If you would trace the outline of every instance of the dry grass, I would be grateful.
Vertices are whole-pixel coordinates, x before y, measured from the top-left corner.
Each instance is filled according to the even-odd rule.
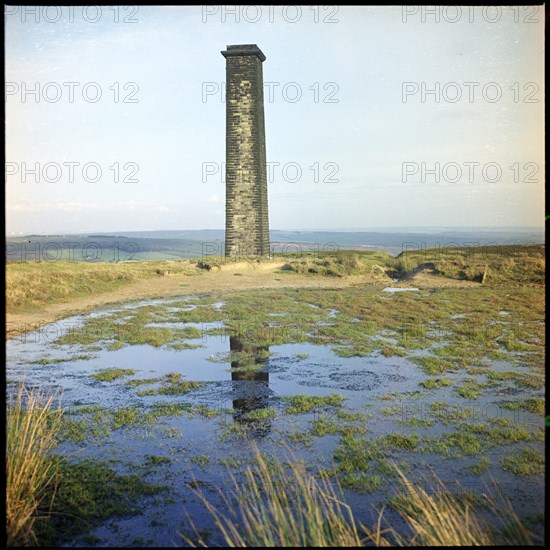
[[[36,544],[37,540],[33,528],[36,520],[43,509],[47,512],[51,505],[45,506],[44,499],[47,487],[51,484],[56,475],[56,466],[50,455],[51,450],[56,446],[62,412],[60,409],[52,410],[52,396],[46,396],[43,392],[32,390],[28,391],[21,385],[15,398],[11,398],[6,413],[6,502],[7,546],[26,546]]]
[[[240,484],[232,476],[237,504],[231,503],[222,495],[230,515],[226,516],[212,505],[202,493],[195,491],[213,517],[228,546],[233,547],[296,547],[361,546],[361,539],[350,507],[343,501],[340,489],[336,487],[325,477],[318,479],[308,474],[302,462],[292,461],[287,468],[279,462],[267,461],[261,454],[256,453],[254,467],[247,467],[245,484]],[[208,546],[199,535],[197,541],[200,546]],[[189,538],[183,537],[188,544],[195,545]]]
[[[487,276],[485,283],[492,286],[544,285],[545,271],[545,245],[513,245],[470,247],[452,247],[441,249],[428,249],[420,251],[405,251],[392,260],[393,267],[399,272],[404,273],[425,264],[431,264],[439,275],[453,279],[476,281],[481,282],[483,275],[487,269]]]
[[[230,512],[220,511],[199,490],[195,492],[208,510],[228,547],[263,547],[394,546],[457,546],[528,545],[534,544],[532,535],[515,514],[508,500],[501,493],[494,497],[485,494],[483,505],[492,511],[496,520],[491,524],[480,521],[469,499],[453,496],[437,477],[426,484],[424,479],[412,483],[397,466],[393,465],[401,485],[398,496],[393,499],[392,506],[406,522],[412,535],[405,537],[391,526],[383,527],[383,512],[379,515],[377,525],[372,530],[356,523],[351,508],[344,502],[340,485],[322,475],[318,478],[308,473],[303,464],[292,460],[285,466],[278,461],[267,460],[256,451],[255,463],[246,470],[246,483],[240,485],[233,476],[235,503],[222,494],[224,508]],[[183,535],[186,544],[208,547],[196,529],[194,540]]]
[[[47,304],[66,301],[75,297],[91,295],[101,292],[110,291],[137,280],[181,273],[192,274],[197,272],[193,262],[186,260],[179,261],[147,261],[131,263],[89,263],[69,261],[8,262],[6,268],[6,303],[8,311],[15,313],[19,311],[30,311]]]
[[[509,545],[529,545],[533,543],[531,534],[515,514],[508,500],[500,493],[494,498],[490,493],[483,496],[484,505],[493,512],[495,521],[491,526],[477,518],[474,507],[467,498],[459,498],[450,493],[442,481],[435,477],[427,483],[412,483],[397,466],[393,466],[401,480],[402,492],[394,501],[393,506],[411,528],[413,535],[411,539],[405,539],[390,528],[389,530],[399,546],[488,546],[504,544]],[[501,523],[497,527],[496,522]],[[379,535],[376,531],[373,535]]]
[[[492,286],[521,285],[544,285],[545,267],[544,245],[513,246],[468,248],[429,249],[418,252],[404,252],[396,258],[382,252],[365,252],[347,251],[275,255],[273,261],[287,262],[283,270],[304,274],[343,277],[354,275],[368,276],[374,281],[389,282],[385,271],[393,269],[403,273],[426,263],[432,264],[437,272],[444,277],[459,280],[481,280],[487,267],[487,285]],[[13,313],[34,311],[49,304],[66,302],[76,298],[113,290],[141,279],[151,279],[174,274],[198,275],[204,272],[197,268],[197,260],[144,261],[123,263],[61,261],[11,261],[6,264],[6,299],[8,311]],[[217,258],[215,263],[201,262],[207,268],[245,265],[244,259]],[[248,261],[249,265],[271,267],[273,260],[256,258]]]
[[[388,279],[383,266],[392,265],[393,259],[390,255],[384,252],[358,252],[345,250],[327,253],[303,253],[292,255],[281,255],[280,258],[287,261],[283,270],[296,272],[302,274],[308,274],[338,277],[345,277],[353,275],[371,276],[377,278]]]

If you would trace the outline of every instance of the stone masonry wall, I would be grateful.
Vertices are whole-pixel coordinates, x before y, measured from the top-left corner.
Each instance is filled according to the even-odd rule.
[[[267,171],[266,160],[262,62],[266,58],[256,45],[229,46],[222,53],[226,59],[226,221],[225,252],[226,256],[250,255],[269,255],[269,234],[267,192]]]

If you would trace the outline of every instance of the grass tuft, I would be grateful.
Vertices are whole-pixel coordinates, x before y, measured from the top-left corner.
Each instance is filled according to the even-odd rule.
[[[485,495],[480,503],[494,515],[494,524],[480,520],[470,499],[454,496],[440,480],[409,480],[398,466],[392,463],[391,468],[400,481],[399,493],[392,501],[392,506],[407,524],[407,537],[400,534],[391,526],[382,528],[383,510],[379,515],[377,523],[373,529],[357,524],[350,506],[344,501],[341,488],[337,481],[332,482],[323,471],[315,476],[308,472],[303,462],[293,459],[285,465],[277,460],[268,459],[256,450],[254,463],[246,469],[246,483],[240,483],[231,474],[234,490],[233,495],[222,494],[224,511],[215,507],[201,491],[195,488],[194,492],[209,511],[227,547],[323,547],[334,546],[345,547],[380,546],[461,546],[520,545],[534,544],[533,536],[521,522],[503,495]],[[196,527],[193,539],[181,534],[185,542],[191,546],[209,546]]]
[[[103,370],[90,376],[96,380],[101,381],[110,382],[122,377],[134,375],[136,370],[132,369],[112,368],[103,369]]]
[[[332,395],[322,397],[320,396],[314,396],[302,394],[291,396],[284,396],[283,398],[287,403],[286,412],[292,414],[297,414],[309,412],[314,409],[326,406],[340,406],[345,399],[342,395],[336,393],[330,394]]]
[[[193,490],[212,515],[228,546],[249,547],[274,547],[361,546],[361,540],[351,509],[342,499],[341,491],[325,477],[318,479],[310,475],[302,462],[291,462],[287,468],[278,461],[268,460],[257,452],[254,464],[246,469],[246,484],[239,483],[232,475],[236,502],[230,504],[229,497],[223,496],[229,511],[226,516],[210,503],[201,491]],[[197,530],[198,544],[207,545]],[[192,540],[182,535],[186,543],[195,546]]]
[[[57,443],[62,410],[58,409],[52,410],[52,396],[47,397],[42,391],[28,390],[21,384],[15,397],[10,400],[6,416],[6,512],[7,546],[29,546],[37,543],[34,527],[35,521],[48,513],[54,494],[51,495],[51,501],[47,498],[47,487],[54,483],[57,472],[55,461],[50,457],[50,453]]]

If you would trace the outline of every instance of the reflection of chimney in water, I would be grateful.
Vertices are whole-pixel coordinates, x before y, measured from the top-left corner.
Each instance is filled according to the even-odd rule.
[[[246,418],[246,414],[258,409],[262,409],[268,407],[269,391],[269,373],[264,371],[250,370],[234,370],[261,365],[266,361],[265,352],[269,350],[269,346],[256,346],[245,343],[238,336],[230,336],[230,352],[240,352],[247,356],[231,362],[234,400],[233,398],[234,420],[241,423],[252,424],[252,420]],[[266,435],[270,429],[270,421],[263,421],[256,431],[258,435]]]

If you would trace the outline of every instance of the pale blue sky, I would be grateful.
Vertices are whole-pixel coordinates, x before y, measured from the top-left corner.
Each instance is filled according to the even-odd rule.
[[[268,58],[263,65],[265,82],[276,82],[274,101],[265,103],[268,162],[280,163],[268,188],[271,229],[352,229],[392,226],[534,226],[544,224],[544,166],[543,9],[503,8],[497,23],[498,11],[465,8],[457,23],[446,22],[456,14],[442,12],[438,23],[427,13],[404,14],[401,7],[341,7],[335,15],[321,8],[318,14],[305,6],[282,13],[283,6],[263,7],[257,23],[246,22],[256,15],[249,10],[237,24],[231,14],[205,14],[202,7],[141,7],[134,13],[119,8],[119,23],[114,22],[115,13],[104,5],[98,23],[87,22],[97,16],[77,6],[71,15],[64,7],[58,22],[53,8],[35,18],[21,8],[6,16],[6,82],[11,83],[6,98],[7,163],[15,174],[7,176],[7,234],[224,228],[224,185],[219,174],[203,179],[203,163],[223,163],[225,156],[225,106],[219,93],[202,99],[204,82],[219,86],[225,79],[225,60],[220,53],[229,44],[257,43]],[[72,183],[66,165],[58,182],[21,177],[22,164],[79,162]],[[409,82],[409,89],[448,85],[438,103],[429,94],[422,103],[420,91],[402,100],[403,82]],[[432,169],[440,162],[441,182],[428,175],[423,184],[418,173],[403,178],[403,162]],[[22,96],[23,83],[30,89],[38,83],[54,99],[57,87],[63,92],[58,102]],[[121,179],[130,173],[122,167],[131,161],[139,167],[135,182],[115,182],[112,167],[118,161]],[[96,184],[82,179],[81,165],[95,161],[103,171]],[[294,103],[285,100],[281,88],[292,82],[299,84],[303,96]],[[294,168],[284,178],[281,166],[294,162],[302,168],[302,177],[293,183]],[[87,82],[90,99],[98,86],[103,94],[96,104],[85,100],[81,91]],[[339,167],[332,181],[323,181],[326,163]],[[122,101],[136,86],[123,87],[126,83],[137,83],[136,104]],[[488,166],[485,179],[481,168],[496,162],[502,171],[500,181],[492,182],[497,170]],[[458,163],[463,178],[452,184],[455,172],[450,163]],[[67,82],[76,82],[74,102],[70,104]],[[314,182],[313,163],[319,163],[321,181]],[[322,101],[335,88],[336,83],[335,104]],[[472,183],[465,163],[476,163]],[[113,83],[119,83],[119,103],[114,102]],[[292,84],[285,88],[292,100],[296,88]],[[462,99],[453,103],[457,87],[463,92]],[[487,102],[499,88],[501,99]],[[313,101],[316,82],[321,102]],[[122,23],[126,16],[138,23]],[[325,17],[339,22],[323,23]],[[46,177],[56,177],[51,168]]]

